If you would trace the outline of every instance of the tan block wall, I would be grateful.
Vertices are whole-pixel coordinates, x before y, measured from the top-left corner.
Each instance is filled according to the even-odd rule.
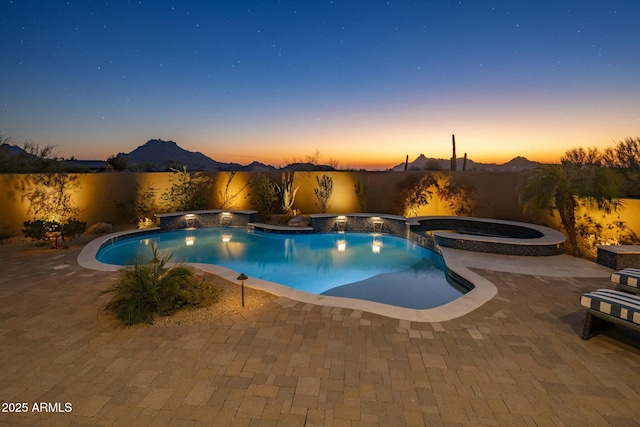
[[[421,177],[426,172],[361,172],[340,171],[336,172],[295,172],[294,177],[294,187],[300,186],[293,206],[305,213],[319,212],[313,190],[316,185],[316,177],[327,175],[333,179],[333,193],[329,201],[329,212],[336,213],[361,212],[355,192],[355,183],[360,182],[366,185],[367,212],[395,214],[400,213],[398,202],[399,184],[412,174]],[[160,197],[170,186],[172,173],[121,173],[79,174],[81,187],[73,194],[73,203],[82,210],[78,217],[89,225],[99,222],[118,224],[125,222],[117,205],[125,202],[132,197],[138,184],[142,187],[153,186],[155,190],[157,205],[163,205]],[[527,221],[518,204],[518,189],[522,176],[518,173],[457,172],[457,177],[462,177],[475,185],[477,202],[477,212],[475,216],[518,221]],[[20,235],[23,222],[33,218],[28,212],[29,204],[15,188],[22,175],[5,175],[0,178],[0,230],[8,231],[15,235]],[[234,174],[227,191],[229,195],[237,194],[234,200],[234,209],[251,209],[250,196],[250,187],[245,185],[254,173],[239,172]],[[200,174],[211,181],[208,192],[209,208],[219,208],[231,175],[227,172],[208,172]],[[596,217],[605,221],[623,220],[640,235],[640,200],[627,200],[625,209],[618,214]],[[430,204],[421,209],[419,215],[450,215],[448,207],[434,196]],[[276,182],[280,182],[282,172],[267,172],[268,176]],[[444,177],[452,172],[438,172]]]

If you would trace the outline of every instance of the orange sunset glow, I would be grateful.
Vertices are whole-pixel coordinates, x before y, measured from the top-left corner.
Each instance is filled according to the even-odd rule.
[[[579,147],[608,147],[623,139],[640,135],[640,85],[637,75],[638,5],[632,1],[614,5],[524,5],[451,2],[420,4],[412,2],[376,6],[335,2],[253,7],[188,5],[181,10],[163,5],[105,5],[104,10],[94,11],[89,4],[76,8],[27,7],[18,1],[3,9],[6,66],[2,68],[4,89],[0,104],[0,132],[19,144],[26,140],[56,147],[57,156],[101,160],[118,153],[127,153],[151,139],[173,140],[185,150],[201,152],[214,160],[245,165],[255,161],[276,166],[320,152],[320,161],[336,160],[342,168],[387,169],[421,154],[438,159],[451,157],[451,135],[456,134],[457,154],[479,162],[502,163],[520,155],[541,162],[556,162],[566,150]],[[131,23],[140,17],[144,31]]]

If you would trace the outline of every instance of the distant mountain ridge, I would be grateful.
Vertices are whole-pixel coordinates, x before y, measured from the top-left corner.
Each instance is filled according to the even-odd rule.
[[[287,171],[331,171],[336,169],[330,166],[312,163],[292,163],[280,168],[254,161],[244,166],[237,163],[225,163],[214,160],[199,152],[193,152],[183,149],[175,141],[166,141],[159,139],[152,139],[128,153],[119,153],[114,157],[126,161],[127,169],[133,170],[156,171],[167,171],[171,168],[181,169],[185,165],[189,171],[254,171],[259,172],[280,170]],[[467,158],[466,171],[520,172],[533,168],[541,164],[519,156],[503,164],[482,164]],[[448,171],[450,167],[450,159],[429,158],[421,154],[413,161],[407,164],[407,170],[437,170]],[[76,169],[85,169],[91,171],[103,171],[108,169],[106,160],[78,160],[73,158],[62,162],[71,168]],[[26,158],[35,157],[17,146],[4,143],[0,145],[0,159]],[[401,163],[387,170],[398,171],[404,171],[406,163]],[[458,158],[458,170],[462,171],[463,159]]]
[[[528,170],[540,165],[540,163],[532,161],[520,156],[518,156],[506,163],[502,164],[488,163],[490,164],[479,163],[467,158],[465,171],[481,171],[504,172],[518,172]],[[407,164],[407,170],[439,170],[446,171],[450,170],[450,159],[432,158],[427,158],[424,154],[420,154],[415,160]],[[405,171],[405,163],[401,163],[389,169],[395,171]],[[464,158],[457,158],[457,168],[459,172],[463,169]]]
[[[179,147],[176,142],[153,139],[129,153],[120,153],[116,156],[126,159],[131,167],[139,169],[158,171],[165,171],[171,168],[181,168],[185,166],[192,171],[268,171],[272,170],[301,171],[327,171],[336,170],[329,166],[306,163],[294,163],[278,168],[255,161],[245,166],[235,163],[225,163],[214,160],[199,152],[192,152]],[[465,170],[470,171],[517,172],[533,168],[541,164],[519,156],[503,164],[482,164],[467,158]],[[421,153],[414,161],[408,164],[408,170],[439,170],[446,171],[450,169],[450,159],[443,159],[429,158]],[[403,171],[406,165],[402,162],[389,170]],[[463,159],[458,158],[458,170],[462,171]]]
[[[278,168],[255,161],[245,166],[235,163],[225,163],[214,160],[199,152],[192,152],[179,147],[176,142],[157,139],[152,139],[129,153],[120,153],[115,157],[125,160],[130,168],[134,169],[152,171],[166,171],[172,168],[180,169],[185,165],[189,171],[256,171],[260,172],[278,170]],[[319,165],[308,163],[293,163],[280,169],[290,171],[311,171],[318,170],[327,171],[336,169],[329,166]]]
[[[175,141],[166,141],[159,139],[152,139],[128,153],[120,153],[116,156],[125,159],[129,165],[135,168],[138,167],[154,171],[165,171],[171,168],[181,168],[185,165],[189,170],[196,171],[213,171],[226,170],[231,171],[240,170],[244,167],[236,163],[224,163],[216,161],[199,152],[192,152],[179,147]]]

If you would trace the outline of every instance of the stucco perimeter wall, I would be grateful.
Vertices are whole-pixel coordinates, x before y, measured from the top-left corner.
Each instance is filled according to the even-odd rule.
[[[364,212],[395,214],[402,214],[400,204],[399,194],[402,189],[407,187],[406,183],[419,180],[423,176],[432,172],[359,172],[296,172],[294,176],[294,187],[300,186],[296,199],[295,207],[305,213],[318,212],[314,190],[317,183],[316,179],[326,175],[333,179],[333,194],[329,202],[329,213]],[[476,189],[476,196],[478,200],[476,216],[486,216],[508,220],[523,221],[524,217],[518,203],[518,185],[522,174],[512,173],[452,172],[436,172],[443,180],[452,177],[471,183]],[[430,203],[419,211],[419,215],[448,215],[452,211],[435,194]],[[361,189],[361,197],[356,197],[356,186]],[[270,175],[276,180],[280,180],[280,173]]]
[[[401,214],[398,194],[412,178],[414,182],[430,172],[384,172],[338,171],[334,172],[294,172],[293,177],[293,188],[298,188],[294,207],[307,214],[319,212],[314,192],[318,179],[325,175],[333,180],[333,190],[328,209],[330,213],[366,212],[385,214]],[[129,222],[124,218],[118,205],[132,199],[138,187],[142,189],[154,189],[156,203],[160,208],[158,213],[166,212],[160,196],[170,188],[173,173],[148,173],[114,172],[112,173],[78,174],[80,186],[72,195],[72,203],[80,209],[78,217],[89,225],[99,222],[118,224]],[[527,221],[518,204],[518,187],[523,175],[517,173],[464,172],[436,172],[443,179],[462,179],[475,187],[476,209],[474,216],[516,221]],[[256,172],[204,172],[199,175],[207,182],[207,209],[251,209],[249,180]],[[19,235],[23,222],[34,217],[28,212],[29,202],[23,199],[16,186],[25,175],[1,175],[0,180],[0,230]],[[640,234],[640,200],[626,200],[626,208],[621,212],[620,219]],[[429,205],[421,209],[418,215],[451,215],[448,205],[434,196]],[[282,172],[265,172],[274,182],[281,183]],[[360,198],[356,194],[356,185],[359,189]]]

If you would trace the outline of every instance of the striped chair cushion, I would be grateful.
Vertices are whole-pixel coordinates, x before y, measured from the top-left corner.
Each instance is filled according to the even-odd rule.
[[[582,306],[640,325],[640,296],[625,293],[618,291],[606,289],[599,289],[599,290],[582,295],[580,302]]]
[[[615,272],[611,274],[611,280],[612,282],[638,288],[640,279],[640,269],[627,268],[622,270]]]

